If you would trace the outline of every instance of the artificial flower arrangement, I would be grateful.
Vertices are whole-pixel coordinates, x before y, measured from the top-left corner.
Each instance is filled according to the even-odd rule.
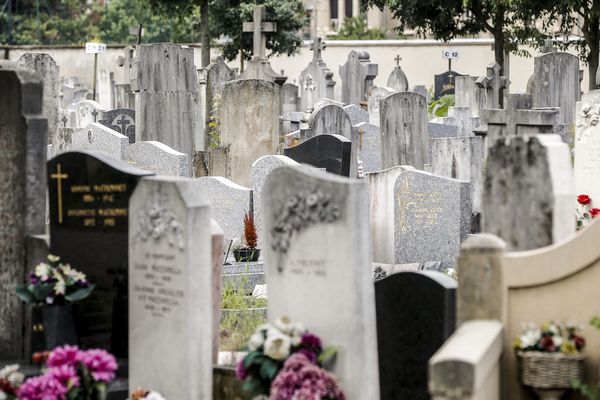
[[[590,208],[592,199],[587,194],[581,194],[577,196],[578,205],[576,214],[577,218],[577,230],[581,229],[588,225],[596,216],[600,215],[600,208]]]
[[[115,357],[102,349],[81,350],[75,346],[64,346],[55,349],[47,354],[34,354],[34,362],[38,361],[45,364],[42,375],[29,378],[25,380],[15,379],[11,384],[10,390],[6,391],[4,386],[0,386],[0,400],[3,395],[9,400],[46,400],[50,399],[63,400],[104,400],[107,396],[109,383],[114,379],[117,368],[117,363]],[[16,366],[12,366],[13,371]]]
[[[515,348],[520,351],[528,351],[549,352],[551,353],[558,352],[570,355],[575,354],[579,354],[585,346],[585,339],[577,333],[583,328],[572,325],[564,326],[554,321],[545,323],[541,328],[531,324],[527,325],[524,329],[522,334],[515,340]]]
[[[73,268],[68,264],[61,263],[59,257],[52,255],[48,255],[48,262],[40,264],[36,266],[34,272],[30,273],[28,283],[17,285],[16,292],[19,297],[24,301],[28,303],[54,305],[62,305],[82,300],[89,296],[95,286],[87,281],[85,274]]]
[[[13,400],[17,399],[16,395],[19,387],[24,381],[24,376],[19,370],[19,366],[15,364],[16,365],[9,365],[0,370],[0,400]]]
[[[154,391],[150,391],[143,389],[140,388],[133,391],[130,396],[130,400],[167,400],[159,393]]]
[[[247,343],[249,352],[238,365],[236,374],[239,379],[244,381],[244,389],[254,396],[268,396],[269,400],[309,399],[328,400],[345,400],[345,396],[333,375],[323,369],[323,365],[332,359],[337,351],[331,347],[324,349],[319,337],[309,332],[299,323],[295,323],[283,316],[272,324],[260,325]]]

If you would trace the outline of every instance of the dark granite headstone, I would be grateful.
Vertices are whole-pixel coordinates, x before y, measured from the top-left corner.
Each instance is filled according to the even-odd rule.
[[[403,272],[391,275],[375,283],[377,328],[381,400],[408,399],[412,400],[429,399],[427,386],[428,380],[428,361],[455,329],[455,293],[457,285],[455,280],[439,272],[427,271]]]
[[[284,155],[300,163],[311,165],[318,168],[324,168],[327,172],[348,177],[350,173],[352,142],[343,136],[330,134],[321,134],[313,137],[294,147],[288,148],[284,150]]]
[[[66,152],[50,160],[47,165],[49,198],[51,253],[60,256],[62,260],[85,273],[96,288],[90,297],[76,304],[75,312],[76,326],[81,347],[101,347],[109,350],[119,357],[127,356],[127,333],[128,317],[127,313],[128,239],[128,215],[129,199],[140,178],[152,174],[100,153],[82,152]]]
[[[129,138],[129,143],[135,143],[135,110],[129,109],[114,109],[116,110],[111,110],[104,113],[104,119],[97,121],[101,124],[108,127],[113,130]]]
[[[434,77],[434,94],[435,100],[445,95],[451,94],[455,94],[455,77],[464,75],[455,71],[447,71]]]

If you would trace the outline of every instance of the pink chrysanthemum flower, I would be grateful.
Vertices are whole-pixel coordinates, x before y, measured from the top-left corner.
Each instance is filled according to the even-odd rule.
[[[21,400],[64,400],[68,389],[56,379],[49,375],[41,375],[43,376],[33,377],[28,379],[22,384],[18,390],[18,398]]]
[[[52,368],[46,373],[56,379],[69,389],[80,386],[80,379],[77,373],[76,367],[72,365],[64,365]]]
[[[47,361],[47,367],[58,367],[64,365],[75,365],[78,359],[80,352],[79,348],[76,346],[71,346],[67,345],[54,349],[49,355]]]
[[[90,372],[94,380],[102,382],[109,382],[113,380],[118,366],[115,357],[106,351],[99,349],[92,349],[81,353],[80,360]]]

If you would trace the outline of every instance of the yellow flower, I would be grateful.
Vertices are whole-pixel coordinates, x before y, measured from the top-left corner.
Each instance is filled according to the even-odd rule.
[[[577,349],[575,345],[572,341],[568,340],[563,343],[560,348],[562,353],[569,355],[577,354],[578,353]]]
[[[517,349],[521,349],[522,344],[520,338],[516,337],[513,341],[513,348]]]

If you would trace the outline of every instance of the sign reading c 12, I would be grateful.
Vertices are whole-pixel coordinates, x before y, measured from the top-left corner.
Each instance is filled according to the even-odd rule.
[[[458,50],[451,49],[447,49],[442,51],[442,55],[443,59],[451,60],[452,59],[457,59],[459,58],[459,54]]]

